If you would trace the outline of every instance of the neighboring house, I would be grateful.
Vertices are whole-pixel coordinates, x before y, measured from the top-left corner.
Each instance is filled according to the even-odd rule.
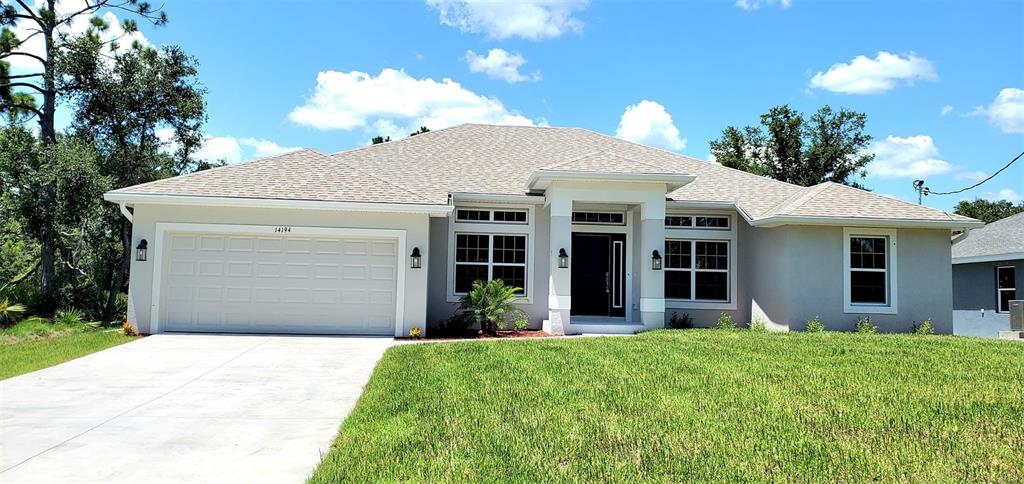
[[[413,327],[432,327],[450,317],[473,280],[498,278],[523,289],[521,306],[535,326],[554,332],[628,333],[662,326],[673,313],[689,314],[698,325],[710,325],[723,310],[742,324],[757,319],[776,329],[803,329],[807,319],[820,316],[830,330],[852,329],[857,319],[869,314],[882,331],[909,331],[914,323],[931,318],[938,332],[952,332],[950,232],[981,225],[975,220],[833,183],[804,188],[576,128],[462,125],[330,155],[307,150],[111,191],[105,195],[133,221],[133,243],[148,248],[131,262],[129,319],[144,332],[179,331],[281,332],[404,335]]]
[[[997,337],[999,331],[1009,331],[1009,300],[1024,298],[1024,212],[989,224],[982,228],[971,230],[966,236],[955,242],[952,248],[954,323],[957,334],[992,337]]]

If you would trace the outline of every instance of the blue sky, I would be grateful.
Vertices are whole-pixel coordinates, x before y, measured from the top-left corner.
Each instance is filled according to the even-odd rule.
[[[809,1],[589,2],[576,1],[509,4],[478,4],[452,0],[359,3],[345,2],[211,2],[194,0],[167,2],[170,23],[161,29],[143,25],[143,35],[154,45],[177,44],[198,58],[208,94],[210,154],[236,160],[297,146],[333,151],[361,146],[377,133],[405,133],[424,121],[433,128],[464,121],[528,123],[583,127],[664,147],[705,160],[709,155],[708,143],[726,126],[752,124],[772,105],[787,103],[808,114],[824,104],[866,112],[879,160],[870,167],[866,185],[880,193],[914,199],[910,181],[922,176],[936,192],[960,188],[995,170],[1024,149],[1024,2],[813,2]],[[928,197],[926,204],[949,210],[961,198],[1006,196],[1018,201],[1024,196],[1024,159],[998,177],[963,196]]]

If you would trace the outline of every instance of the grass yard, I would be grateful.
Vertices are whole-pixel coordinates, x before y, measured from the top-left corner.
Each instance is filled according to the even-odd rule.
[[[100,329],[85,324],[71,325],[63,325],[35,319],[28,319],[8,328],[0,330],[0,380],[51,366],[104,349],[131,341],[134,339],[122,335],[120,330]]]
[[[333,448],[325,457],[310,482],[363,481],[531,482],[542,481],[869,481],[979,481],[1024,482],[1024,345],[1011,342],[936,336],[730,332],[713,330],[654,331],[634,337],[590,338],[412,344],[388,349],[352,414],[344,422]]]

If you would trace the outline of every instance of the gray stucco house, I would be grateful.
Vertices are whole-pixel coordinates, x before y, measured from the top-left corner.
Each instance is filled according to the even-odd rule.
[[[663,326],[673,313],[691,315],[697,325],[710,325],[723,310],[742,323],[759,319],[775,330],[803,329],[807,319],[820,315],[829,329],[851,329],[857,319],[869,314],[882,331],[908,331],[915,322],[932,319],[938,332],[952,332],[951,232],[982,225],[975,220],[833,183],[803,188],[578,128],[461,125],[391,142],[330,154],[306,150],[116,190],[105,194],[133,223],[133,241],[141,249],[131,266],[129,319],[143,331],[217,331],[405,335],[413,326],[428,329],[452,315],[459,298],[474,280],[499,278],[524,289],[520,303],[534,325],[555,332],[629,333]]]
[[[952,248],[954,320],[957,334],[996,337],[999,331],[1009,330],[1009,300],[1024,298],[1024,216],[1024,212],[989,224],[982,228],[972,230],[954,243]]]

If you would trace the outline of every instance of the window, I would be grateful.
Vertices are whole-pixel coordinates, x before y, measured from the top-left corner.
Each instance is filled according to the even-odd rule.
[[[845,228],[844,233],[844,310],[848,313],[896,313],[896,231],[891,229],[857,229]]]
[[[456,210],[456,222],[463,222],[498,223],[507,224],[526,224],[528,221],[526,210],[497,210],[460,208]]]
[[[669,299],[700,301],[729,301],[729,242],[709,240],[666,240],[664,261],[665,277],[665,297]]]
[[[618,212],[573,212],[571,222],[581,224],[617,225],[625,225],[625,219],[624,213]]]
[[[703,216],[681,215],[671,215],[665,217],[665,227],[712,229],[716,229],[729,230],[729,217],[725,216]]]
[[[997,312],[1009,312],[1009,301],[1016,299],[1015,280],[1015,267],[1009,266],[996,268],[998,305]]]
[[[500,279],[507,285],[523,288],[522,295],[526,287],[526,235],[480,234],[457,233],[455,243],[455,273],[454,288],[456,294],[465,294],[471,289],[473,282]]]

